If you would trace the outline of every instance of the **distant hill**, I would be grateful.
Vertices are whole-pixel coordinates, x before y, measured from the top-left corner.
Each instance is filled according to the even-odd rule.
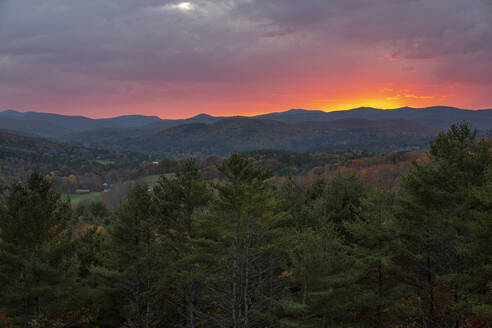
[[[7,129],[30,135],[34,134],[50,138],[64,136],[74,133],[96,129],[109,128],[131,128],[142,127],[149,124],[160,121],[160,118],[154,116],[132,115],[101,119],[93,119],[81,116],[71,116],[47,113],[29,112],[24,113],[10,110],[0,112],[0,129]]]
[[[193,117],[186,119],[182,119],[170,120],[166,119],[143,126],[145,131],[149,131],[156,132],[170,128],[180,125],[185,124],[197,123],[210,124],[226,118],[239,118],[237,117],[216,117],[206,114],[200,114]]]
[[[375,152],[382,152],[420,149],[425,148],[430,137],[447,128],[453,123],[466,121],[486,135],[492,130],[492,109],[474,111],[450,107],[437,106],[424,108],[415,108],[405,107],[388,110],[366,107],[330,112],[297,109],[248,117],[218,117],[202,114],[186,119],[162,119],[152,116],[131,115],[105,119],[93,119],[85,117],[30,112],[22,113],[11,110],[0,112],[0,130],[9,131],[31,136],[40,136],[71,144],[88,147],[149,153],[172,156],[189,156],[224,155],[234,151],[248,151],[258,149],[278,149],[304,151],[365,150]]]
[[[316,130],[350,131],[356,130],[360,132],[369,130],[380,135],[384,135],[393,136],[397,133],[403,133],[410,136],[412,135],[419,136],[436,134],[440,129],[423,125],[413,121],[401,119],[371,120],[359,118],[344,118],[331,121],[305,121],[292,124],[298,127],[306,128]]]
[[[388,110],[366,107],[357,108],[349,110],[327,112],[321,111],[315,111],[300,109],[294,109],[284,112],[272,113],[256,116],[256,118],[274,119],[285,122],[293,123],[305,121],[330,121],[351,118],[357,118],[373,120],[403,119],[412,121],[435,128],[441,128],[446,129],[450,124],[465,120],[478,129],[492,129],[492,109],[476,110],[466,110],[453,107],[435,106],[436,107],[418,108],[405,107]]]
[[[108,148],[108,145],[118,144],[120,142],[129,138],[155,134],[157,132],[149,129],[125,128],[101,128],[103,129],[98,129],[76,132],[65,135],[59,138],[64,142],[70,144],[75,144],[80,146],[98,148]]]
[[[80,172],[95,173],[107,170],[111,168],[117,168],[136,167],[148,157],[139,153],[121,152],[97,149],[92,149],[53,142],[45,139],[26,136],[0,131],[0,185],[8,183],[10,179],[21,177],[24,179],[28,171],[35,170],[45,174],[49,172],[56,171],[58,175],[68,175],[75,171]]]
[[[121,149],[181,157],[192,156],[225,155],[234,151],[249,151],[259,149],[280,149],[296,151],[320,151],[367,150],[373,152],[387,152],[395,150],[408,150],[425,148],[430,137],[435,134],[436,130],[411,122],[400,120],[377,121],[361,119],[345,119],[328,122],[303,122],[295,124],[291,124],[274,120],[245,118],[229,118],[219,120],[211,124],[199,123],[184,124],[164,130],[156,134],[138,137],[134,137],[119,141],[112,145],[117,149]]]
[[[5,131],[9,131],[21,133],[27,135],[48,137],[51,138],[55,138],[62,135],[67,135],[73,132],[71,129],[49,122],[37,120],[26,120],[15,118],[11,116],[5,117],[0,116],[0,129]]]

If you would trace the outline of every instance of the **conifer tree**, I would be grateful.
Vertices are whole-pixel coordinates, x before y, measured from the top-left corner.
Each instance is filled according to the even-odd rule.
[[[204,284],[208,271],[210,241],[203,238],[202,230],[200,224],[200,219],[203,215],[212,196],[205,182],[201,181],[199,168],[195,160],[187,160],[178,168],[175,178],[167,178],[163,175],[154,190],[159,212],[159,224],[161,236],[160,245],[165,249],[170,261],[164,273],[163,283],[165,295],[174,295],[171,302],[165,305],[170,308],[178,315],[176,325],[183,327],[193,328],[207,320],[206,311],[206,305],[203,300]]]
[[[351,253],[349,247],[344,245],[342,236],[337,232],[333,223],[325,222],[315,230],[306,230],[295,237],[293,247],[289,250],[291,263],[291,283],[290,290],[294,292],[282,298],[282,314],[280,322],[282,327],[338,327],[353,326],[356,322],[355,299],[358,295],[356,282],[361,278],[361,269],[357,260]]]
[[[343,229],[343,222],[356,220],[360,213],[361,200],[365,195],[365,190],[359,178],[355,175],[347,176],[338,175],[326,185],[321,196],[314,205],[315,210],[319,211],[319,214],[337,225],[339,229]]]
[[[277,202],[277,210],[290,218],[290,226],[297,231],[301,231],[305,228],[312,226],[312,217],[307,212],[307,205],[310,200],[306,192],[299,187],[292,177],[289,178],[279,189],[275,194]]]
[[[460,282],[461,289],[460,291],[463,295],[459,305],[461,310],[467,315],[472,315],[480,317],[479,321],[485,326],[492,326],[492,165],[487,171],[485,185],[477,188],[473,191],[473,195],[474,203],[472,213],[474,219],[468,223],[469,235],[463,239],[460,248],[460,253],[464,258],[467,268],[458,278]]]
[[[274,295],[274,279],[276,272],[275,258],[270,247],[271,241],[267,228],[275,219],[273,215],[274,201],[268,185],[265,181],[269,174],[265,171],[251,167],[248,161],[239,154],[233,154],[219,166],[219,170],[227,179],[224,183],[215,185],[219,195],[212,205],[211,219],[215,220],[215,229],[219,231],[218,239],[222,245],[222,251],[218,258],[220,270],[214,274],[211,296],[213,302],[221,311],[215,315],[216,326],[223,327],[243,328],[260,326],[269,327],[272,316],[271,299]]]
[[[73,307],[75,303],[72,297],[76,291],[75,276],[76,272],[69,232],[67,225],[71,215],[68,202],[61,199],[59,194],[51,190],[51,183],[41,175],[33,172],[25,185],[19,184],[12,185],[0,211],[0,312],[5,314],[4,323],[16,326],[27,327],[49,327],[68,320],[63,316],[70,311],[75,311]]]
[[[116,326],[120,324],[122,319],[118,306],[120,305],[120,296],[114,280],[118,277],[117,272],[112,269],[109,256],[108,247],[108,235],[106,230],[101,226],[89,228],[74,240],[74,245],[78,268],[78,278],[79,292],[76,296],[82,304],[85,304],[85,308],[93,317],[93,323],[95,327],[108,328]]]
[[[486,169],[492,158],[487,141],[476,141],[476,134],[466,123],[451,126],[448,132],[442,133],[431,143],[430,154],[431,164],[415,164],[414,168],[403,180],[398,203],[397,213],[401,237],[403,242],[399,259],[403,269],[411,272],[402,274],[410,293],[415,295],[408,303],[408,315],[414,323],[424,327],[452,326],[459,327],[463,315],[457,306],[460,302],[460,281],[455,278],[462,274],[465,268],[464,260],[459,251],[461,240],[469,235],[467,227],[473,219],[470,213],[470,193],[473,188],[481,186],[484,182]]]
[[[394,250],[398,247],[397,233],[391,206],[391,195],[381,187],[377,187],[369,193],[368,198],[361,201],[361,212],[355,221],[348,220],[344,222],[344,226],[348,233],[350,241],[349,245],[354,255],[358,259],[362,273],[361,279],[355,283],[359,287],[353,306],[359,312],[358,319],[361,326],[382,328],[383,327],[394,327],[398,323],[397,316],[397,310],[395,304],[400,296],[398,292],[399,283],[394,271],[393,258],[396,254]]]
[[[158,232],[158,226],[156,222],[155,207],[146,185],[136,185],[129,191],[128,199],[117,208],[111,217],[111,224],[109,228],[109,267],[111,271],[107,272],[107,283],[117,290],[119,304],[115,304],[121,311],[121,315],[124,319],[124,326],[134,328],[160,327],[160,314],[161,310],[158,305],[158,282],[165,259],[160,256],[157,244]]]
[[[340,176],[327,183],[320,180],[304,191],[300,190],[292,180],[283,186],[279,195],[281,207],[288,215],[295,230],[289,232],[290,243],[286,249],[289,255],[289,263],[284,272],[291,292],[282,296],[281,302],[280,321],[282,327],[329,327],[354,325],[356,323],[357,295],[356,284],[364,275],[363,267],[347,243],[342,232],[342,222],[352,219],[351,210],[359,210],[362,193],[362,187],[359,181],[353,177],[346,178]]]

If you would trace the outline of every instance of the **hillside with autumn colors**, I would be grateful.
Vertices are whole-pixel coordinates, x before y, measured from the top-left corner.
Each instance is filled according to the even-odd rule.
[[[151,176],[173,173],[183,160],[156,156],[152,158],[137,152],[112,151],[76,146],[53,142],[47,139],[23,136],[7,132],[0,132],[0,180],[2,187],[16,181],[24,181],[29,174],[35,171],[52,177],[56,190],[65,193],[72,193],[79,189],[94,191],[102,191],[110,188],[102,186],[106,183],[117,185]],[[253,165],[270,169],[274,178],[279,181],[292,177],[305,183],[318,178],[329,178],[338,173],[360,174],[364,180],[373,181],[386,176],[385,180],[391,188],[396,188],[399,175],[409,169],[412,160],[425,156],[425,152],[396,152],[385,154],[369,153],[364,151],[310,152],[298,152],[283,150],[255,150],[243,153]],[[216,167],[224,159],[216,156],[210,156],[203,158],[196,158],[206,178],[212,180],[221,177]],[[127,190],[126,186],[117,198],[123,197]]]
[[[0,184],[2,187],[15,181],[23,181],[30,173],[35,171],[44,174],[48,174],[61,177],[73,175],[82,176],[100,176],[112,171],[138,167],[147,157],[141,154],[125,152],[119,152],[96,149],[92,149],[53,142],[49,140],[45,139],[24,136],[0,131]]]
[[[381,154],[356,151],[303,153],[284,150],[259,150],[219,157],[177,159],[167,158],[117,166],[110,161],[137,159],[136,155],[75,147],[2,132],[0,167],[7,167],[11,160],[18,167],[31,167],[32,173],[18,183],[6,184],[0,199],[0,287],[0,327],[128,327],[130,322],[139,323],[134,327],[182,326],[183,321],[198,327],[234,327],[234,310],[247,308],[251,311],[237,313],[246,327],[359,327],[398,328],[431,327],[483,328],[492,325],[492,301],[490,287],[492,175],[492,142],[479,137],[467,124],[458,124],[431,140],[428,151],[406,151]],[[125,181],[112,180],[99,195],[81,193],[77,201],[56,191],[76,183],[84,183],[84,170]],[[40,174],[33,171],[58,165],[63,168]],[[34,307],[21,307],[26,301]],[[67,178],[61,172],[72,172]]]

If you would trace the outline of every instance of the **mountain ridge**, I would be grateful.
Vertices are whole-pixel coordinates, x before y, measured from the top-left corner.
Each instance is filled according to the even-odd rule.
[[[468,109],[451,106],[440,106],[414,107],[406,106],[386,109],[365,106],[341,110],[316,110],[297,108],[292,108],[287,110],[260,114],[249,116],[245,115],[215,116],[204,112],[190,117],[174,119],[161,118],[156,115],[130,114],[126,115],[120,115],[112,117],[100,118],[93,118],[81,115],[67,115],[47,112],[27,111],[20,111],[12,109],[8,109],[0,110],[0,117],[4,117],[9,116],[14,117],[28,117],[42,115],[47,115],[55,117],[62,117],[78,119],[86,119],[96,121],[108,121],[117,119],[132,118],[147,118],[155,120],[172,120],[181,121],[195,119],[208,119],[215,118],[238,117],[260,118],[269,115],[276,115],[280,114],[287,115],[307,112],[312,113],[328,114],[366,111],[382,111],[387,112],[407,110],[418,111],[449,110],[471,112],[475,112],[492,111],[492,108]]]
[[[429,138],[446,129],[453,123],[465,121],[486,135],[492,131],[492,109],[470,110],[444,106],[433,106],[422,108],[403,107],[394,109],[381,109],[369,107],[361,107],[343,111],[326,112],[319,110],[296,109],[251,116],[214,116],[204,113],[185,119],[162,119],[156,116],[134,115],[126,115],[113,118],[93,119],[80,116],[66,116],[58,114],[31,113],[21,113],[11,110],[0,112],[0,129],[26,135],[42,137],[79,146],[104,149],[139,152],[181,157],[190,156],[224,155],[236,151],[247,151],[261,149],[274,149],[298,151],[325,151],[364,150],[375,152],[422,149],[427,146]]]

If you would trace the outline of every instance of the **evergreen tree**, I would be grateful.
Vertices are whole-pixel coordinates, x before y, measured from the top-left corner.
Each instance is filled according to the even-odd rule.
[[[319,211],[319,215],[335,223],[339,229],[343,229],[343,222],[355,220],[359,215],[361,210],[361,200],[365,195],[365,189],[358,177],[354,175],[346,176],[338,175],[326,185],[321,196],[314,205],[315,210]]]
[[[289,273],[291,280],[291,294],[283,297],[282,302],[282,317],[280,321],[281,327],[344,327],[356,325],[355,298],[359,296],[356,283],[361,277],[360,265],[347,247],[331,222],[325,222],[315,230],[307,230],[297,235],[293,242],[293,247],[289,250],[291,267]]]
[[[33,173],[29,178],[26,185],[16,184],[12,185],[0,211],[0,290],[0,312],[5,314],[4,323],[23,327],[52,327],[56,325],[69,322],[74,324],[78,319],[65,317],[69,311],[76,311],[73,307],[76,303],[72,297],[76,293],[74,256],[67,224],[71,216],[69,204],[61,199],[59,194],[51,190],[51,183],[39,174]]]
[[[275,194],[277,202],[277,210],[290,218],[290,225],[297,231],[301,231],[305,228],[311,227],[314,224],[312,216],[308,214],[307,206],[311,199],[304,190],[298,186],[292,177],[289,178],[279,189]],[[319,197],[313,195],[314,198]]]
[[[475,189],[473,193],[474,205],[472,211],[474,219],[468,223],[469,234],[466,238],[462,239],[460,250],[460,254],[464,256],[464,261],[467,265],[467,270],[463,270],[462,274],[458,276],[463,296],[459,304],[462,311],[469,315],[479,316],[478,320],[484,326],[488,326],[492,325],[492,165],[488,170],[486,176],[486,184]]]
[[[109,228],[109,267],[110,271],[105,273],[109,279],[105,282],[111,286],[105,288],[116,288],[119,304],[113,304],[120,309],[126,327],[141,328],[160,327],[160,310],[158,303],[159,295],[157,294],[159,277],[165,260],[160,256],[157,244],[158,232],[158,226],[156,222],[155,207],[146,185],[136,185],[129,191],[128,199],[117,208],[111,217],[111,224]]]
[[[160,230],[162,237],[160,243],[171,261],[166,267],[163,279],[164,294],[169,296],[172,301],[165,306],[178,315],[176,319],[176,326],[193,328],[206,321],[208,317],[203,313],[207,311],[203,299],[204,284],[209,270],[209,250],[210,242],[204,238],[200,224],[200,218],[203,214],[212,196],[205,182],[201,181],[199,169],[195,160],[187,160],[178,168],[175,179],[162,176],[154,191],[159,210]],[[174,321],[170,317],[168,322]]]
[[[402,188],[398,203],[397,215],[403,244],[399,256],[399,261],[402,267],[402,277],[406,282],[409,292],[414,295],[408,302],[407,318],[422,327],[450,326],[459,327],[463,313],[455,306],[460,303],[459,282],[456,278],[464,272],[465,268],[464,258],[459,254],[460,241],[468,235],[467,226],[474,219],[470,214],[470,193],[472,189],[481,185],[485,180],[485,171],[491,160],[489,145],[484,141],[477,141],[475,133],[465,123],[457,125],[453,125],[448,132],[442,133],[432,142],[429,154],[432,163],[423,165],[415,164],[414,169],[403,179]]]
[[[103,227],[98,227],[91,227],[81,234],[74,241],[75,252],[77,259],[79,292],[76,296],[82,304],[85,304],[85,309],[94,317],[93,321],[94,327],[113,327],[118,325],[121,320],[119,312],[117,307],[119,295],[117,295],[114,283],[108,283],[108,280],[116,278],[115,272],[110,269],[108,250],[107,234]]]
[[[290,241],[286,248],[289,255],[289,262],[283,274],[284,279],[288,281],[290,292],[282,296],[281,305],[281,325],[288,327],[327,327],[356,325],[358,291],[353,288],[360,288],[356,283],[363,278],[366,269],[346,241],[344,221],[355,220],[360,212],[360,204],[363,193],[363,188],[358,178],[337,176],[334,180],[327,183],[320,179],[304,191],[289,180],[281,189],[278,196],[281,210],[285,211],[294,230],[284,232],[289,235],[283,238]]]
[[[220,233],[217,237],[223,246],[218,258],[219,270],[213,276],[211,300],[220,310],[215,315],[216,326],[223,327],[245,328],[250,327],[269,327],[274,316],[272,305],[275,285],[274,280],[275,274],[280,274],[277,270],[275,254],[271,246],[271,237],[268,232],[268,228],[275,220],[273,215],[274,201],[269,185],[265,181],[269,173],[260,169],[252,168],[247,160],[238,154],[233,154],[219,166],[219,170],[227,179],[225,183],[215,185],[218,195],[212,206],[211,220],[215,220],[215,229]]]
[[[206,183],[202,181],[198,165],[195,159],[185,160],[178,168],[175,177],[169,178],[164,175],[161,176],[158,184],[154,187],[154,191],[159,208],[163,223],[166,227],[176,229],[192,238],[194,233],[193,228],[193,222],[194,214],[206,207],[211,197],[211,195],[207,188]]]
[[[358,320],[361,326],[372,327],[394,327],[398,323],[396,304],[400,296],[398,292],[399,283],[394,271],[393,258],[396,254],[394,250],[398,245],[397,233],[393,218],[391,196],[383,187],[378,187],[369,193],[369,197],[361,201],[361,215],[354,221],[349,220],[344,222],[344,227],[348,232],[351,250],[361,265],[362,277],[356,284],[359,288],[358,293],[354,299],[353,308],[358,309]]]

